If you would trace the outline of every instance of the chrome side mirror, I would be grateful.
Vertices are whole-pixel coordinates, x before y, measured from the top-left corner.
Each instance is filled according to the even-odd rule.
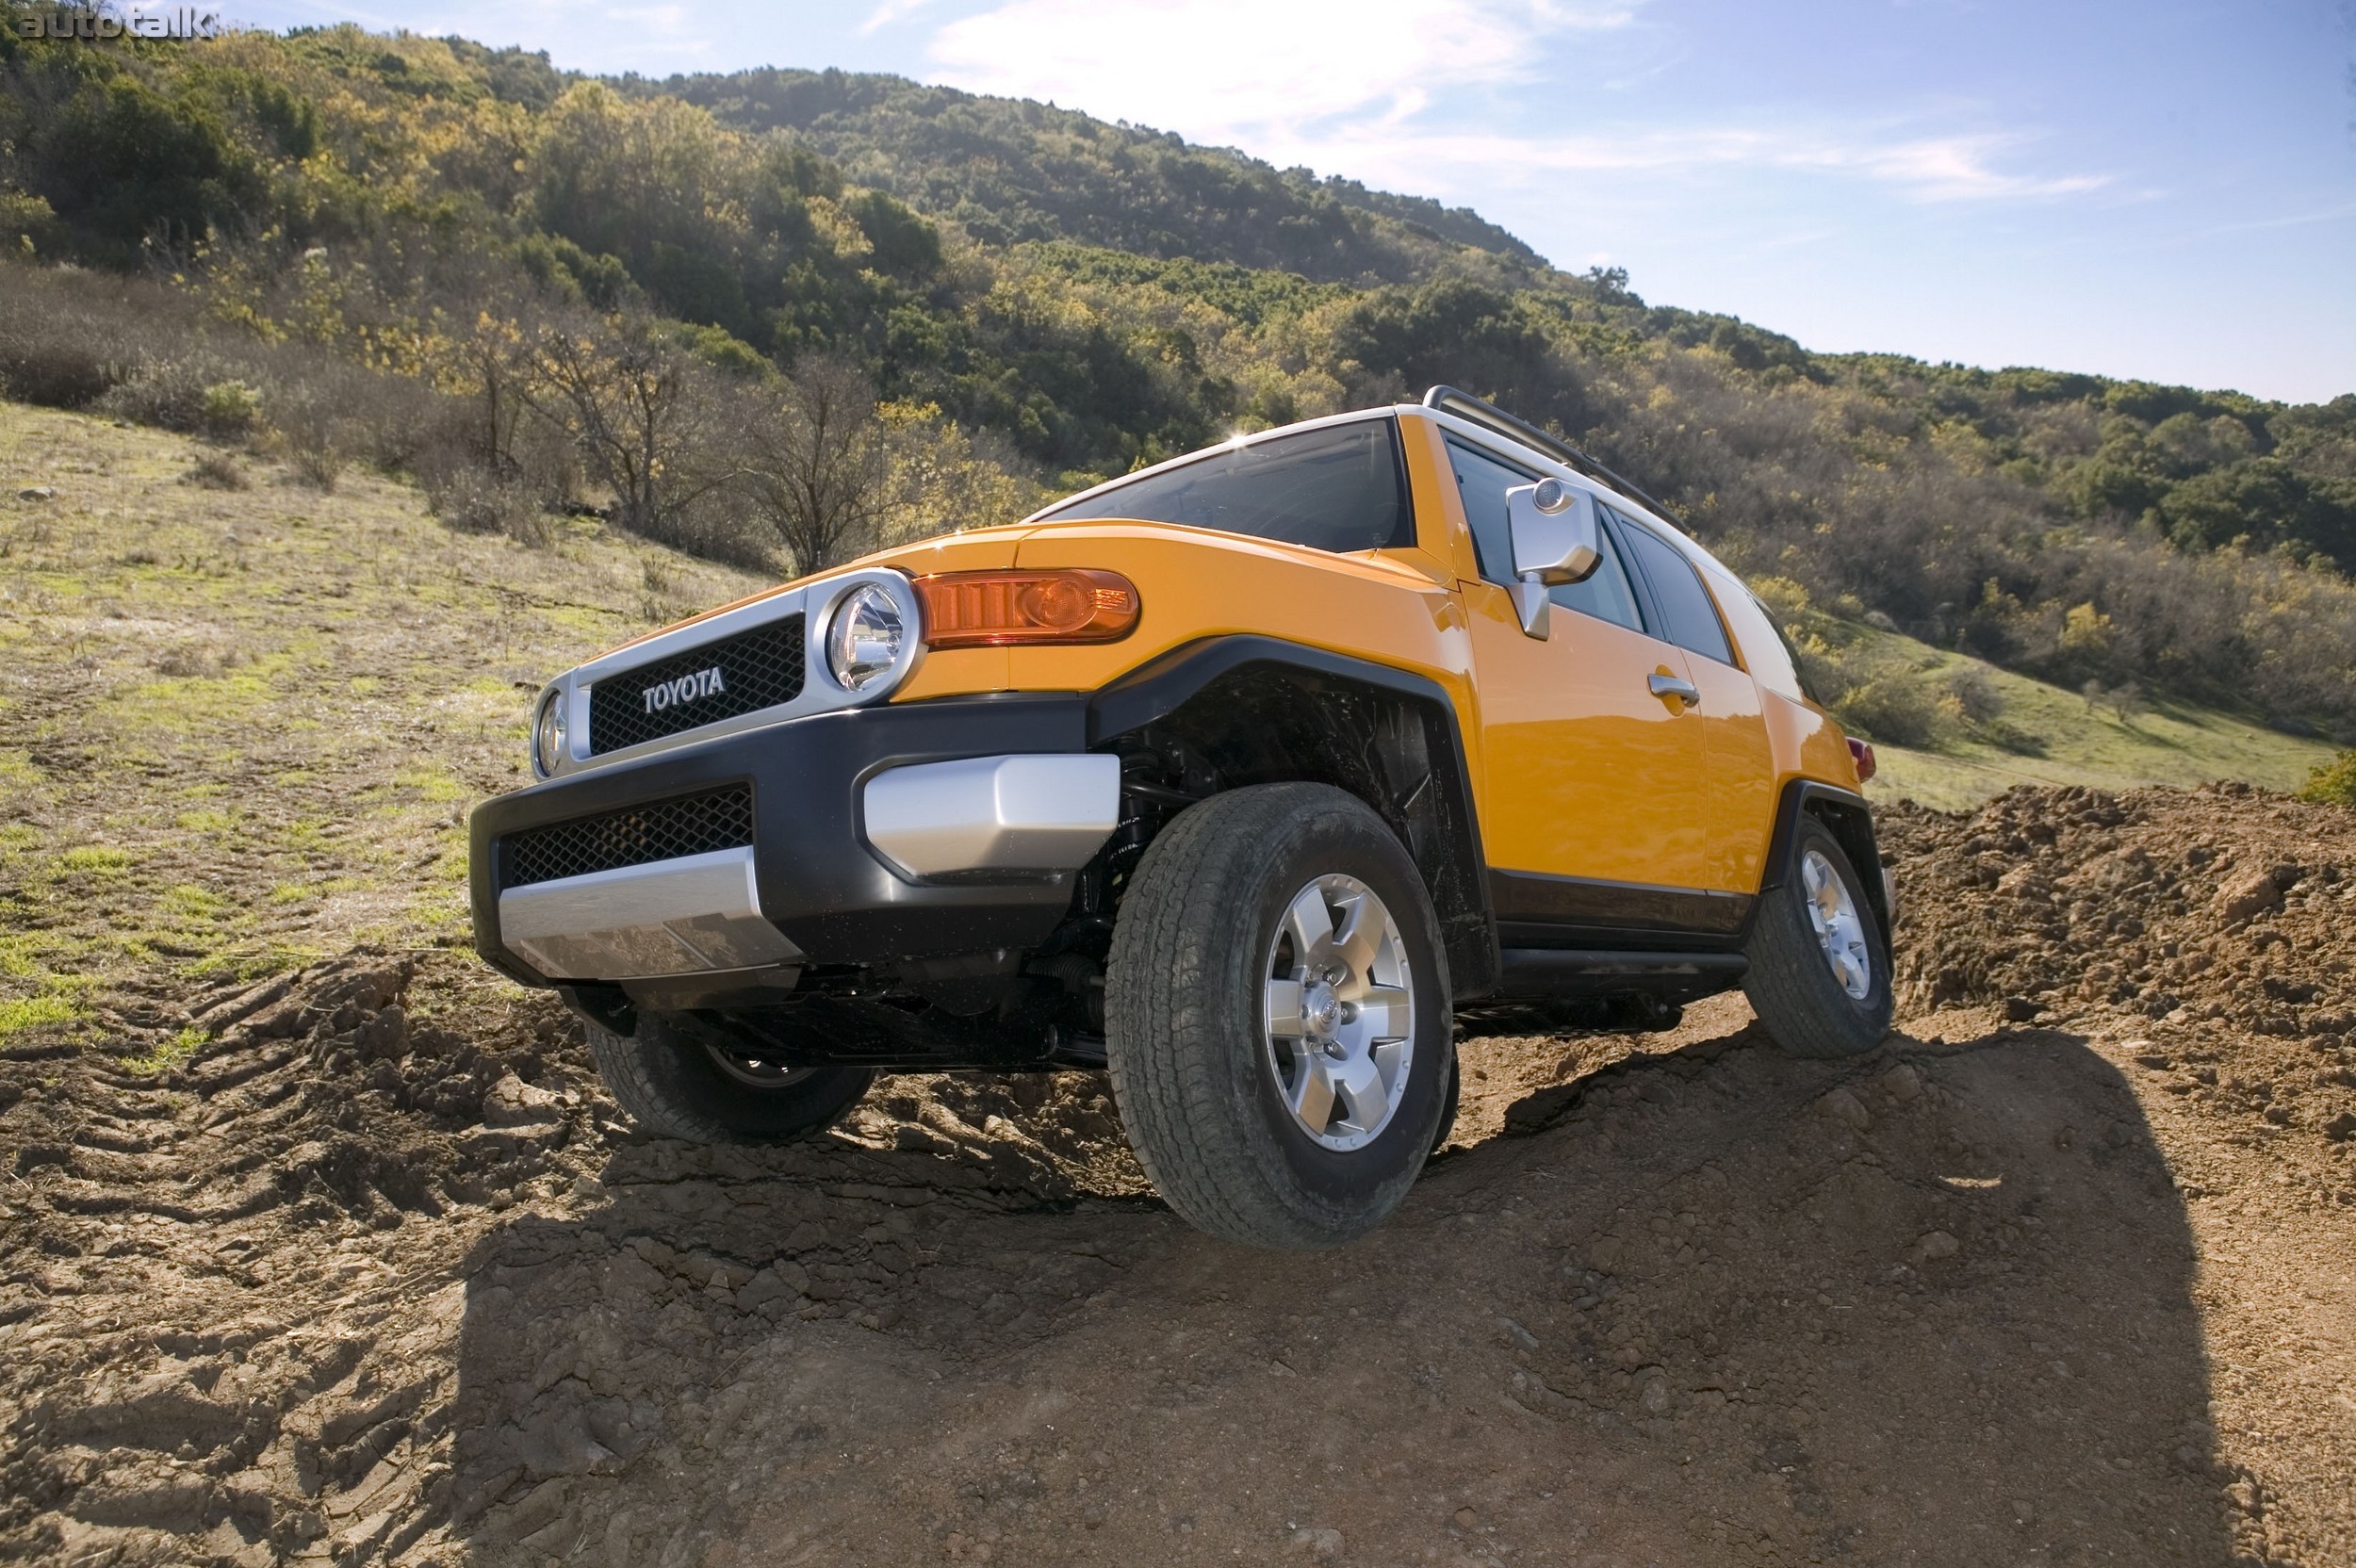
[[[1546,639],[1550,629],[1548,588],[1585,580],[1600,564],[1600,537],[1595,499],[1590,493],[1551,477],[1507,491],[1508,529],[1515,580],[1511,592],[1523,631],[1535,639]]]

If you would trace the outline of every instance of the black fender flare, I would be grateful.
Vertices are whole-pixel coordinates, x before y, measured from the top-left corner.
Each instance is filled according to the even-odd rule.
[[[1880,857],[1869,803],[1859,792],[1815,780],[1796,779],[1787,783],[1780,798],[1759,888],[1762,896],[1783,886],[1790,876],[1794,838],[1803,814],[1816,816],[1833,834],[1864,881],[1866,896],[1884,939],[1886,951],[1894,951],[1894,910]]]
[[[1496,988],[1499,961],[1478,813],[1459,716],[1446,689],[1430,678],[1370,661],[1259,634],[1231,634],[1205,638],[1172,648],[1096,691],[1088,702],[1088,745],[1095,750],[1173,713],[1223,678],[1257,666],[1404,698],[1423,718],[1433,784],[1439,793],[1446,856],[1457,875],[1446,900],[1439,886],[1432,889],[1448,932],[1448,944],[1452,988],[1459,1000],[1490,994]]]

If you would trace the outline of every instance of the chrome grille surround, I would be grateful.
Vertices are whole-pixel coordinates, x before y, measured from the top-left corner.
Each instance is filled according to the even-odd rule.
[[[910,678],[924,658],[922,609],[908,575],[887,566],[846,570],[800,583],[590,661],[549,682],[531,710],[551,694],[566,705],[567,750],[548,777],[563,776],[784,721],[885,701]],[[700,650],[797,618],[803,674],[798,691],[783,700],[608,748],[595,736],[592,692],[600,682],[617,680],[634,701],[661,666],[689,675],[705,666],[695,662]],[[826,667],[822,642],[835,609],[844,595],[870,582],[884,589],[898,606],[909,632],[898,663],[889,675],[856,694],[836,683]],[[784,696],[781,681],[770,694]]]

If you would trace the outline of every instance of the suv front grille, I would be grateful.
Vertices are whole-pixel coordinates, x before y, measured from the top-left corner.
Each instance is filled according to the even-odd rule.
[[[515,888],[754,843],[752,799],[750,785],[739,785],[521,831],[503,839],[503,888]]]
[[[593,757],[789,702],[800,697],[805,686],[804,615],[796,613],[657,662],[604,677],[590,688],[589,749]]]

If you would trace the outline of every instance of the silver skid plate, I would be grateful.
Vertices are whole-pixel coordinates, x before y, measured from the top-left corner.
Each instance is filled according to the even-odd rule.
[[[662,977],[774,965],[800,957],[799,949],[761,917],[752,847],[740,847],[508,889],[499,899],[501,941],[549,978],[612,980]]]

